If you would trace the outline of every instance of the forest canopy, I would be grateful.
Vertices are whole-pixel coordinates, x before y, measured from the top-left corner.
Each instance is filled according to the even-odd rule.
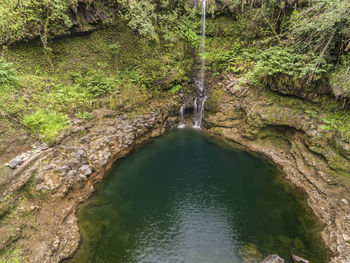
[[[329,81],[332,85],[333,92],[337,97],[346,98],[350,96],[350,81],[348,76],[349,66],[350,34],[350,3],[346,0],[208,0],[207,11],[213,17],[225,16],[230,18],[230,25],[224,25],[228,27],[235,26],[236,36],[252,43],[259,39],[265,54],[257,54],[253,59],[260,68],[256,70],[265,84],[272,84],[263,76],[280,63],[284,63],[279,70],[275,69],[278,74],[278,78],[282,76],[283,82],[296,86],[311,85],[321,79]],[[116,19],[125,21],[128,26],[145,38],[156,42],[163,41],[171,43],[183,39],[195,47],[198,43],[198,18],[201,10],[193,7],[200,5],[200,0],[58,0],[9,0],[0,2],[0,44],[7,45],[24,39],[41,38],[44,47],[50,51],[47,45],[53,36],[68,34],[78,30],[90,30],[91,24],[113,25]],[[87,23],[86,18],[90,16],[91,10],[97,13],[103,14]],[[277,48],[284,59],[275,57]],[[264,58],[265,62],[259,60]]]

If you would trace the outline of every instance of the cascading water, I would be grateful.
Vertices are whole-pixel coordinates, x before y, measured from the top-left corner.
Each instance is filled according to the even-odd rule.
[[[200,70],[198,78],[195,80],[196,96],[193,103],[194,111],[194,123],[193,128],[200,128],[202,124],[202,121],[204,117],[204,109],[205,103],[207,99],[207,93],[205,85],[205,64],[206,66],[205,53],[206,23],[206,0],[203,0],[202,5],[201,29],[202,38],[200,52]],[[184,120],[184,113],[187,103],[184,103],[180,109],[180,123],[179,128],[185,127]]]
[[[194,103],[194,128],[200,128],[201,126],[204,115],[204,109],[205,103],[207,99],[207,93],[205,85],[205,67],[206,63],[205,56],[205,49],[206,27],[206,0],[203,0],[202,5],[201,31],[202,35],[201,51],[200,52],[201,66],[199,78],[199,81],[196,82],[197,96]]]
[[[184,120],[184,113],[186,105],[187,104],[183,104],[180,109],[180,126],[179,124],[178,128],[183,128],[185,127]]]

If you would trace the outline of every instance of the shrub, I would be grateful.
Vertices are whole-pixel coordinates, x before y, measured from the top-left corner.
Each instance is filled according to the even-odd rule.
[[[87,89],[94,97],[99,97],[105,94],[109,93],[113,91],[113,87],[116,83],[110,78],[106,78],[102,72],[93,70],[91,71],[90,71],[85,75],[78,79],[78,83],[83,87]]]
[[[294,85],[301,86],[302,83],[310,83],[313,81],[319,80],[331,67],[325,60],[312,53],[304,54],[299,54],[291,50],[293,49],[276,46],[262,52],[256,56],[257,60],[254,68],[250,74],[250,80],[255,84],[272,85],[276,77],[282,77],[284,83],[289,83],[294,86]]]
[[[54,111],[47,111],[39,110],[32,114],[26,115],[23,120],[24,124],[29,127],[32,132],[38,134],[40,138],[47,143],[51,143],[55,142],[58,134],[65,129],[66,129],[69,123],[68,117],[65,114]]]

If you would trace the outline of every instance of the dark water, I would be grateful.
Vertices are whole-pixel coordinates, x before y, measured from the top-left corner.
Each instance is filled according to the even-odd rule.
[[[274,169],[267,163],[245,152],[234,150],[202,135],[197,131],[184,129],[174,131],[163,137],[149,143],[123,160],[117,162],[111,175],[97,189],[92,199],[80,209],[79,217],[84,239],[81,247],[72,262],[105,262],[128,263],[134,262],[151,263],[211,263],[256,262],[270,254],[278,254],[289,261],[292,253],[306,258],[315,263],[326,262],[327,255],[317,233],[320,229],[310,211],[306,210],[301,193],[281,182]]]

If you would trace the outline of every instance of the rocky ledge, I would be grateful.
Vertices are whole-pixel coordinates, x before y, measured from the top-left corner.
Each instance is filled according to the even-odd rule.
[[[244,146],[251,151],[262,154],[278,166],[283,172],[286,179],[307,193],[307,203],[325,226],[321,236],[330,250],[331,258],[330,263],[350,263],[350,208],[349,204],[350,168],[350,141],[340,134],[330,137],[320,120],[321,111],[318,115],[312,114],[307,114],[305,110],[298,106],[298,98],[285,98],[270,91],[240,86],[233,76],[228,76],[224,79],[212,81],[214,95],[209,103],[212,112],[206,118],[207,130],[212,134],[220,136]],[[225,92],[222,92],[224,86]]]
[[[46,149],[45,145],[22,156],[23,164],[16,163],[17,170],[13,170],[11,183],[0,192],[0,250],[16,251],[15,257],[20,257],[29,262],[59,262],[72,256],[78,247],[81,238],[76,216],[77,205],[84,201],[93,193],[95,184],[101,181],[115,160],[123,157],[140,144],[167,131],[177,124],[178,105],[173,101],[165,99],[148,108],[146,113],[121,114],[111,111],[101,111],[91,122],[77,125],[72,134],[63,138],[58,146]],[[283,101],[281,96],[263,90],[240,87],[232,75],[222,80],[214,80],[210,85],[214,87],[212,98],[208,101],[209,111],[205,125],[209,132],[240,144],[254,152],[261,153],[281,168],[286,179],[306,192],[308,196],[307,202],[324,225],[322,236],[331,253],[331,263],[350,263],[350,209],[349,205],[350,165],[350,143],[347,138],[340,135],[329,137],[322,128],[319,116],[308,114],[289,98]],[[275,256],[267,259],[273,262],[280,259]]]
[[[95,184],[100,181],[110,168],[114,161],[125,156],[138,145],[154,137],[161,135],[174,126],[178,118],[171,116],[171,108],[177,109],[172,100],[165,100],[149,109],[147,114],[120,115],[112,111],[101,111],[95,119],[89,123],[75,128],[75,132],[66,138],[56,148],[43,149],[35,154],[35,158],[31,157],[13,172],[11,183],[0,196],[0,250],[5,248],[9,251],[15,251],[15,257],[19,257],[27,262],[59,262],[72,256],[78,247],[81,238],[76,216],[76,210],[79,203],[84,201],[93,193]]]

